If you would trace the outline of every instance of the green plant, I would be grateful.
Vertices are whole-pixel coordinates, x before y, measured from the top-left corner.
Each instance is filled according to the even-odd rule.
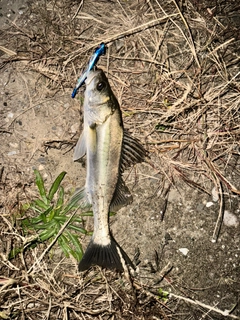
[[[158,289],[159,298],[164,302],[167,302],[169,298],[169,292],[165,291],[164,290],[160,288],[161,289]]]
[[[34,231],[38,234],[29,241],[29,246],[36,246],[38,242],[42,242],[58,237],[57,242],[64,253],[68,258],[70,254],[79,261],[81,260],[83,253],[82,246],[79,240],[79,235],[75,233],[91,234],[83,228],[83,221],[82,217],[92,215],[92,212],[88,212],[80,214],[69,216],[70,212],[74,212],[78,207],[77,203],[71,201],[66,204],[64,202],[64,188],[60,185],[66,174],[66,172],[60,173],[53,183],[48,192],[45,188],[43,178],[38,170],[34,170],[36,178],[35,180],[39,193],[39,198],[35,200],[30,204],[29,209],[33,210],[38,215],[35,217],[28,217],[22,221],[22,226],[25,233],[27,236]]]

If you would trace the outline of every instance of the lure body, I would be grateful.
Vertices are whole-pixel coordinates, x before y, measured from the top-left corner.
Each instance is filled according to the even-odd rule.
[[[106,52],[106,45],[103,43],[101,43],[95,50],[95,51],[90,60],[87,67],[79,78],[77,82],[77,84],[72,93],[71,97],[74,98],[75,98],[76,95],[79,88],[84,84],[90,69],[91,71],[98,61],[100,56],[105,54]]]

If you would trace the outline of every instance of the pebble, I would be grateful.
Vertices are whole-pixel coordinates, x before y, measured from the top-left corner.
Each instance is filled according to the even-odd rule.
[[[219,195],[218,190],[214,187],[212,190],[212,198],[213,202],[217,202],[219,199]]]
[[[18,146],[18,143],[9,143],[9,146],[13,148],[16,148],[17,150]]]
[[[213,205],[215,204],[212,202],[207,202],[206,205],[207,208],[212,206]]]
[[[38,162],[42,164],[46,164],[46,159],[43,157],[41,157],[37,159]]]
[[[237,227],[239,224],[238,218],[232,213],[226,210],[224,212],[223,222],[225,226],[226,225],[228,227]]]
[[[189,249],[185,248],[180,248],[179,250],[183,255],[187,256],[188,252],[189,252]]]
[[[6,154],[9,156],[15,155],[19,153],[19,151],[14,150],[9,152]]]
[[[41,163],[38,168],[39,171],[41,171],[45,169],[43,165]]]

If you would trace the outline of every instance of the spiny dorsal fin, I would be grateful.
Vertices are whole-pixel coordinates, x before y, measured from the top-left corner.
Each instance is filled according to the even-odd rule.
[[[120,167],[121,173],[128,167],[137,163],[143,162],[147,155],[147,152],[141,144],[140,141],[134,138],[126,131],[124,131],[123,140],[122,152],[121,159],[121,163]]]
[[[129,204],[132,203],[133,199],[131,194],[127,186],[126,186],[124,181],[123,181],[121,176],[120,176],[111,202],[110,209],[112,212],[119,210],[120,208]]]
[[[84,130],[81,134],[76,146],[75,149],[73,157],[73,160],[76,161],[82,158],[86,153],[86,143],[85,139]]]

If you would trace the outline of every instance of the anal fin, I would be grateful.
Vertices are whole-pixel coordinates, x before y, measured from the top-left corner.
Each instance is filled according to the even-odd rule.
[[[124,180],[123,182],[121,175],[118,180],[114,194],[111,202],[110,209],[113,212],[118,210],[122,207],[132,203],[133,199],[131,194],[127,186],[126,187]]]

